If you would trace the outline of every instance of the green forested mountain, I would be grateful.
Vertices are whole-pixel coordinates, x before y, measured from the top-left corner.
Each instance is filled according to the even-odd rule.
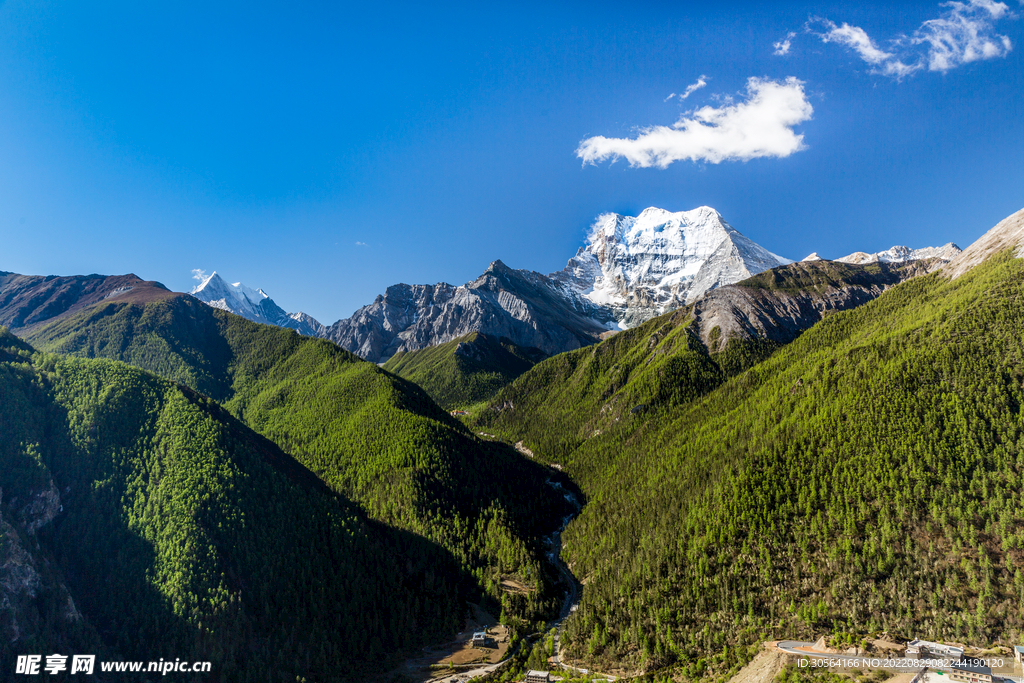
[[[533,620],[554,609],[559,596],[541,561],[540,536],[555,527],[568,505],[545,484],[551,471],[528,461],[502,445],[480,441],[435,404],[421,389],[323,340],[302,337],[290,330],[261,325],[210,307],[184,294],[148,303],[104,302],[31,331],[27,339],[42,350],[75,356],[113,358],[141,367],[190,387],[221,403],[229,412],[304,464],[333,490],[355,499],[376,520],[423,536],[446,548],[494,600],[502,600],[509,615]],[[501,593],[501,577],[513,576],[538,589],[525,596]]]
[[[817,636],[826,631],[888,631],[914,636],[987,642],[1024,636],[1024,504],[1019,493],[1024,475],[1024,262],[1014,257],[1020,240],[990,240],[983,254],[970,249],[946,270],[906,281],[857,309],[832,314],[766,359],[731,376],[719,358],[708,354],[685,311],[618,335],[597,347],[543,361],[501,393],[479,423],[511,440],[521,440],[540,457],[564,463],[589,500],[585,510],[564,532],[565,554],[585,584],[582,603],[566,630],[571,653],[598,666],[619,662],[654,675],[721,673],[747,658],[747,646],[766,638]]]
[[[13,670],[9,653],[92,652],[104,659],[182,659],[215,661],[215,680],[294,681],[299,675],[320,681],[359,681],[401,651],[441,636],[460,623],[459,559],[424,538],[377,523],[265,438],[255,434],[209,398],[121,363],[39,354],[0,328],[0,581],[4,599],[0,619],[5,675]]]
[[[769,270],[736,284],[712,290],[694,304],[619,333],[599,345],[559,355],[545,361],[499,394],[491,408],[477,416],[476,426],[525,442],[551,459],[566,459],[584,442],[621,421],[632,423],[642,419],[640,413],[687,402],[719,385],[722,381],[756,364],[827,315],[864,304],[900,282],[925,273],[942,263],[934,260],[892,264],[854,265],[829,261],[801,262]]]
[[[446,343],[416,351],[398,353],[383,365],[384,369],[419,385],[442,407],[449,410],[466,407],[492,397],[502,388],[547,356],[538,349],[525,349],[504,338],[498,339],[477,331]]]

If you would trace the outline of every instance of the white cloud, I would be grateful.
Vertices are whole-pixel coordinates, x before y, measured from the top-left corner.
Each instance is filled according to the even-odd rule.
[[[829,29],[826,33],[818,33],[824,43],[836,42],[851,48],[865,61],[876,66],[890,59],[894,56],[878,48],[862,28],[843,23],[842,27],[825,19],[820,20]]]
[[[367,246],[367,244],[363,242],[359,241],[356,241],[355,244],[357,246]]]
[[[206,271],[202,269],[196,268],[198,269],[192,269],[192,279],[194,279],[201,282],[206,279],[207,275]]]
[[[796,35],[795,31],[787,34],[786,38],[780,41],[773,43],[774,55],[781,56],[788,54],[792,45],[792,40]]]
[[[802,82],[792,77],[783,81],[755,78],[748,79],[746,100],[735,104],[726,104],[718,108],[706,106],[686,115],[671,126],[655,126],[643,129],[636,138],[607,138],[599,135],[582,141],[576,152],[583,162],[594,164],[609,159],[625,158],[633,167],[652,167],[665,168],[675,161],[686,160],[715,163],[764,157],[785,157],[804,148],[803,135],[795,134],[793,127],[811,118],[813,109],[805,94]]]
[[[940,18],[924,22],[912,38],[913,43],[928,46],[927,62],[929,70],[944,72],[966,63],[1004,56],[1012,50],[1012,45],[1008,36],[996,34],[992,23],[1009,13],[1008,5],[990,0],[971,0],[967,3],[957,2],[945,3],[951,9]]]
[[[706,86],[707,84],[705,75],[701,75],[696,82],[688,86],[680,97],[683,101],[696,91]]]
[[[805,31],[817,36],[825,43],[835,42],[854,50],[861,59],[873,67],[872,72],[893,77],[899,80],[921,69],[944,72],[970,62],[1006,56],[1013,49],[1009,37],[995,33],[994,22],[1011,15],[1007,4],[993,0],[969,0],[965,2],[954,1],[941,4],[947,10],[938,18],[925,21],[912,35],[889,40],[889,51],[878,46],[862,28],[845,23],[839,26],[827,19],[813,18],[804,26]],[[775,54],[787,54],[790,46],[788,38],[782,43],[775,43]]]
[[[706,80],[708,77],[704,75],[701,75],[696,82],[688,86],[683,93],[679,94],[675,93],[670,94],[664,101],[667,102],[677,96],[680,100],[684,100],[687,98],[694,92],[706,86],[707,84]]]

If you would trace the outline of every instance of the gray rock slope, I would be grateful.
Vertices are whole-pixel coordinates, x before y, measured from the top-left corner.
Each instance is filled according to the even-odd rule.
[[[323,335],[340,346],[370,361],[382,363],[399,351],[412,351],[447,342],[473,332],[480,332],[498,337],[505,337],[522,347],[537,347],[549,355],[571,350],[596,342],[601,334],[608,331],[612,318],[609,311],[572,292],[567,292],[549,277],[530,271],[511,269],[500,261],[494,261],[480,277],[464,285],[456,286],[444,283],[433,285],[394,285],[368,305],[356,311],[350,318],[341,320],[328,327]]]
[[[772,269],[738,283],[710,291],[693,305],[692,311],[701,340],[711,352],[722,351],[731,340],[760,340],[782,344],[788,343],[830,313],[857,307],[877,297],[891,287],[911,278],[937,270],[949,262],[939,258],[891,263],[851,264],[824,260],[800,262]]]

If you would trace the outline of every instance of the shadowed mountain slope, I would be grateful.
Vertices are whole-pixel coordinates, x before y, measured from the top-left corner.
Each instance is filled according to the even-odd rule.
[[[210,399],[129,366],[109,361],[75,359],[36,353],[0,327],[0,527],[5,531],[0,548],[0,628],[5,652],[88,652],[109,659],[214,661],[217,681],[273,680],[291,683],[298,675],[324,681],[359,681],[395,654],[442,636],[460,624],[460,565],[453,556],[422,538],[377,524],[272,443],[251,431]]]
[[[539,589],[508,605],[509,614],[535,618],[555,607],[555,587],[544,572],[540,537],[558,525],[567,505],[544,484],[550,473],[506,447],[478,440],[417,387],[341,349],[329,341],[300,336],[291,330],[255,323],[208,306],[185,294],[148,304],[102,303],[34,331],[29,339],[40,348],[57,353],[122,360],[192,387],[223,404],[227,410],[301,462],[335,491],[355,499],[375,519],[427,537],[451,551],[492,600],[502,600],[501,576],[533,577],[530,582]]]

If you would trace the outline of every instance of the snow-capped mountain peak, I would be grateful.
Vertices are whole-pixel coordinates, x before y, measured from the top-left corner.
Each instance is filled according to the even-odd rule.
[[[620,327],[631,326],[648,318],[692,302],[709,289],[739,281],[767,269],[793,262],[761,247],[738,232],[714,208],[703,206],[689,211],[672,212],[656,207],[647,208],[636,217],[610,213],[599,216],[589,231],[587,246],[581,248],[562,271],[551,275],[595,304],[613,308]]]
[[[261,289],[253,289],[239,282],[229,284],[215,270],[190,291],[190,295],[213,307],[239,315],[255,322],[264,323],[294,329],[301,334],[309,336],[320,336],[324,327],[312,317],[304,313],[287,313],[282,309]]]
[[[191,290],[190,294],[214,307],[239,314],[245,317],[255,314],[263,301],[270,298],[262,289],[255,290],[244,285],[240,282],[229,284],[215,271]]]

